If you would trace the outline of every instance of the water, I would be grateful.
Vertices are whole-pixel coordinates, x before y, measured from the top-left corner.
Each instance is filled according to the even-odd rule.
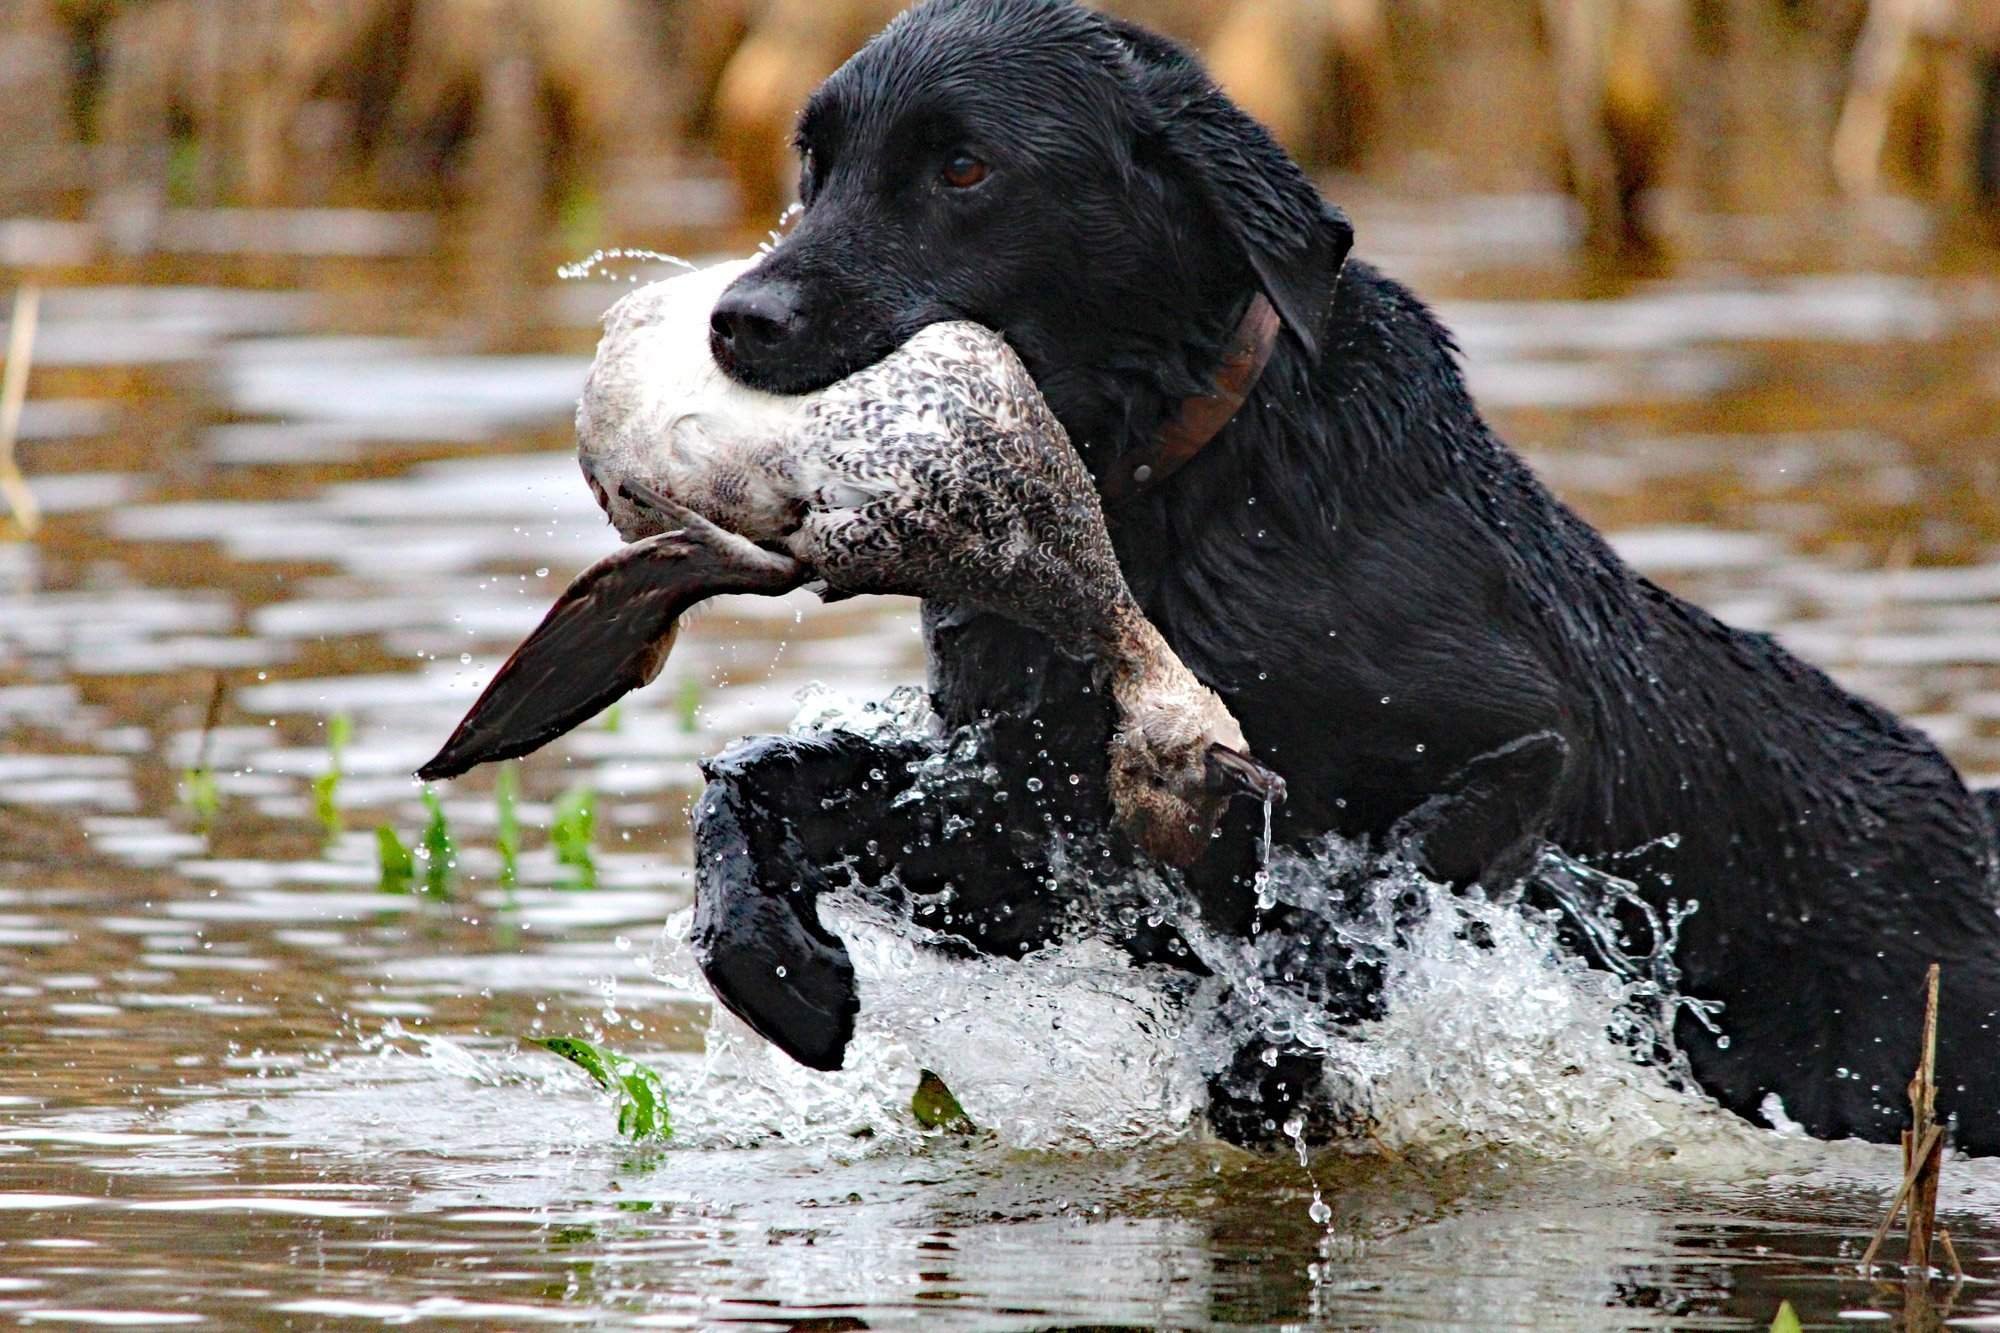
[[[547,280],[515,322],[478,321],[410,219],[343,219],[359,241],[334,255],[280,215],[184,231],[230,239],[143,269],[44,271],[49,290],[21,457],[50,517],[38,544],[0,544],[0,1315],[26,1323],[900,1326],[1766,1327],[1781,1298],[1823,1328],[1903,1311],[1904,1294],[1854,1271],[1897,1173],[1892,1149],[1813,1143],[1728,1118],[1628,1053],[1675,1003],[1659,940],[1603,938],[1606,971],[1561,956],[1549,921],[1389,879],[1359,908],[1324,892],[1348,867],[1335,846],[1273,853],[1264,896],[1318,913],[1385,968],[1387,1011],[1359,1029],[1329,1030],[1287,979],[1278,940],[1189,942],[1263,1002],[1250,1022],[1321,1049],[1373,1130],[1321,1154],[1243,1155],[1194,1132],[1213,1041],[1192,995],[1081,937],[1014,964],[943,961],[857,899],[828,905],[861,967],[864,1010],[852,1068],[829,1078],[794,1068],[711,1008],[677,944],[692,888],[685,818],[699,758],[735,735],[793,725],[922,725],[907,696],[857,721],[853,705],[921,675],[913,615],[897,601],[726,600],[690,629],[662,681],[522,767],[520,885],[502,889],[490,774],[445,789],[462,878],[451,901],[378,891],[373,826],[416,840],[426,816],[409,777],[566,578],[613,541],[575,473],[567,422],[601,311],[628,283]],[[1668,280],[1611,280],[1571,266],[1562,211],[1545,200],[1435,199],[1418,206],[1345,188],[1370,256],[1440,300],[1502,429],[1643,569],[1740,623],[1766,629],[1928,729],[1971,774],[2000,777],[2000,287],[1989,259],[1879,242],[1838,252],[1717,217]],[[525,1037],[583,1033],[655,1064],[669,1082],[678,1135],[665,1149],[622,1142],[605,1097]],[[1949,1161],[1941,1210],[1969,1272],[1936,1295],[1966,1327],[2000,1322],[2000,1168]],[[596,890],[580,891],[546,835],[558,798],[583,783],[597,792]],[[227,694],[208,747],[221,807],[205,834],[178,796],[219,673]],[[310,794],[336,712],[354,720],[339,791],[345,830],[325,846]],[[920,1132],[906,1109],[920,1067],[944,1073],[979,1131]],[[691,258],[746,245],[694,230],[657,239]],[[1579,904],[1616,890],[1570,867]],[[283,235],[281,256],[233,253]],[[1399,898],[1428,907],[1399,932]]]
[[[628,285],[638,280],[639,274],[617,274],[610,267],[613,262],[633,261],[677,271],[695,271],[699,266],[677,256],[647,249],[614,247],[595,251],[584,259],[559,266],[558,276],[567,281],[578,281],[597,277],[611,281],[625,281]],[[648,280],[657,280],[654,275],[648,274]]]

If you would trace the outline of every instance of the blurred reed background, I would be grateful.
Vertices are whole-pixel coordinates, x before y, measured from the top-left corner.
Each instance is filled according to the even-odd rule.
[[[620,255],[581,282],[556,271],[602,247],[740,255],[776,228],[793,191],[790,122],[809,89],[897,8],[887,0],[0,0],[0,1122],[0,1233],[0,1316],[74,1324],[393,1322],[909,1325],[1540,1327],[1766,1327],[1782,1297],[1814,1328],[1902,1309],[1851,1264],[1903,1172],[1893,1149],[1808,1175],[1714,1153],[1659,1087],[1579,1079],[1570,1051],[1603,1051],[1602,997],[1537,968],[1427,957],[1416,1025],[1442,1114],[1438,1169],[1419,1156],[1232,1169],[1191,1143],[1110,1157],[859,1148],[846,1102],[753,1074],[703,1086],[706,997],[648,969],[648,944],[693,895],[688,819],[705,754],[923,677],[923,646],[907,599],[724,599],[687,630],[661,681],[519,765],[426,793],[410,777],[570,575],[617,544],[576,470],[572,413],[607,306],[671,266]],[[1930,734],[1977,784],[2000,783],[2000,247],[1995,215],[2000,0],[1114,0],[1192,42],[1352,212],[1360,251],[1438,306],[1484,413],[1638,571],[1746,628],[1767,632]],[[684,1140],[671,1158],[634,1158],[598,1107],[516,1054],[523,1033],[602,1032],[669,1072]],[[1970,1279],[1951,1294],[1956,1321],[2000,1328],[2000,1176],[1969,1173],[1948,1202]],[[1522,1151],[1457,1153],[1490,1132],[1555,1153],[1546,1171]]]
[[[470,225],[467,244],[490,276],[546,272],[551,251],[646,239],[693,225],[768,230],[792,194],[789,126],[806,92],[900,7],[894,0],[0,0],[0,214],[66,209],[93,224],[106,251],[146,254],[175,208],[365,205],[440,210]],[[1117,0],[1110,6],[1198,45],[1222,82],[1314,170],[1365,173],[1404,193],[1567,190],[1589,251],[1617,263],[1657,264],[1688,215],[1785,211],[1846,196],[1910,195],[1975,235],[1987,232],[2000,197],[2000,0]]]

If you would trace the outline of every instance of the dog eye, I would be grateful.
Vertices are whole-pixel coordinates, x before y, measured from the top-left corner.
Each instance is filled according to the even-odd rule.
[[[941,172],[941,177],[945,184],[954,189],[966,189],[978,185],[990,174],[989,164],[966,152],[960,151],[948,158]]]

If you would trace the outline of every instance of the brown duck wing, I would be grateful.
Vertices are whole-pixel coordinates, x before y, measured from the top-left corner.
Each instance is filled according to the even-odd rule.
[[[732,591],[778,595],[802,584],[808,571],[789,557],[766,551],[685,511],[677,512],[685,527],[625,546],[586,569],[564,592],[535,631],[514,651],[435,757],[417,772],[424,781],[455,777],[480,764],[526,755],[585,721],[631,691],[654,680],[672,647],[682,615],[705,598]]]

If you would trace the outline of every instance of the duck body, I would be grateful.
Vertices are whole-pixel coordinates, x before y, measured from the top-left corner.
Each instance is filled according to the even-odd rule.
[[[999,335],[972,323],[932,324],[892,355],[812,396],[782,397],[745,388],[726,377],[709,354],[706,313],[715,298],[750,263],[735,263],[662,282],[629,296],[613,308],[577,413],[580,462],[614,525],[628,542],[654,536],[671,520],[627,490],[667,496],[728,531],[801,560],[838,594],[905,593],[980,606],[1042,631],[1072,656],[1115,655],[1137,609],[1122,580],[1093,484],[1024,367]]]
[[[580,466],[627,547],[582,574],[499,674],[425,775],[444,776],[541,745],[658,673],[682,614],[709,592],[782,592],[816,578],[831,596],[904,593],[995,613],[1043,633],[1067,655],[1098,661],[1118,719],[1107,754],[1107,788],[1120,824],[1152,856],[1182,866],[1198,859],[1231,795],[1281,796],[1283,781],[1250,759],[1240,727],[1216,694],[1193,676],[1144,616],[1122,578],[1093,483],[1025,368],[1000,335],[970,322],[934,323],[885,359],[811,396],[781,397],[745,388],[726,378],[708,354],[708,313],[716,296],[747,264],[691,273],[638,291],[613,308],[577,413]]]

